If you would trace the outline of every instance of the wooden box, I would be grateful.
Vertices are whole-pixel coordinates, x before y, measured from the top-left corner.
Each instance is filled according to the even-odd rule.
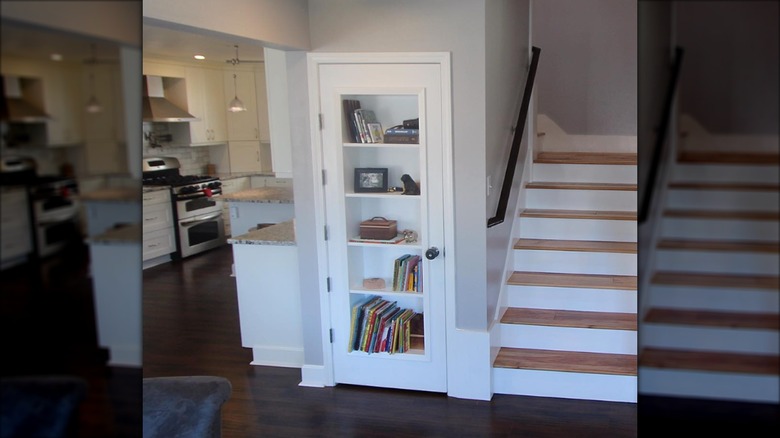
[[[375,217],[360,223],[360,238],[363,239],[389,240],[395,238],[397,235],[397,220],[389,220],[383,217]]]

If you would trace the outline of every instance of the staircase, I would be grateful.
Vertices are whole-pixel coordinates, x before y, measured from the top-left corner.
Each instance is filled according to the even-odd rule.
[[[651,395],[756,402],[780,403],[780,301],[780,210],[780,161],[777,154],[713,153],[686,153],[680,155],[672,171],[662,215],[654,264],[643,305],[646,309],[640,330],[640,394]]]
[[[501,347],[493,364],[494,393],[582,399],[635,402],[637,397],[637,178],[635,154],[603,153],[541,152],[533,162],[531,182],[525,187],[526,207],[516,219],[519,236],[514,245],[514,271],[509,278],[505,293],[507,307],[500,320]]]

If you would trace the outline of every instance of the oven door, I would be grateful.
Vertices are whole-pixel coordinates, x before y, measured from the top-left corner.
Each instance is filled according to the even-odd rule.
[[[226,243],[222,214],[221,210],[179,220],[178,226],[180,241],[180,254],[182,258],[190,256],[206,250],[218,247]]]
[[[201,196],[196,198],[176,201],[177,217],[181,220],[198,216],[202,216],[205,214],[216,211],[221,211],[222,207],[222,202],[218,196],[210,197]]]

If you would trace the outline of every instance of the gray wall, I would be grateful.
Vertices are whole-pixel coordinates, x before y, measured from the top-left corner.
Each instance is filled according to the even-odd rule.
[[[544,57],[538,68],[538,112],[549,116],[568,134],[613,135],[637,135],[637,2],[624,0],[533,0],[533,44],[541,48]]]
[[[485,220],[495,215],[513,137],[513,128],[516,123],[530,59],[529,51],[530,0],[486,1],[486,60],[485,64],[486,74],[485,120],[486,134],[485,150],[486,156],[486,174],[490,176],[493,188],[487,202],[487,212]],[[505,222],[487,230],[486,247],[487,287],[486,323],[490,323],[496,310],[502,285],[504,281],[503,270],[506,260],[520,185],[520,171],[524,166],[521,156],[515,170],[512,189]],[[523,146],[528,144],[529,129],[524,129]]]
[[[678,44],[686,50],[680,85],[680,111],[691,115],[709,131],[718,134],[737,134],[778,135],[779,106],[778,71],[779,38],[778,33],[779,2],[774,1],[698,1],[694,2],[676,2]]]

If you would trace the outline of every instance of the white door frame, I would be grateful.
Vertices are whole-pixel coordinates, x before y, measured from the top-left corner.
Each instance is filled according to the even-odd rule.
[[[323,386],[335,386],[332,350],[330,344],[331,311],[326,279],[329,273],[327,246],[324,235],[326,226],[323,155],[323,147],[320,131],[319,77],[318,72],[321,64],[424,64],[438,64],[441,69],[441,80],[442,158],[443,209],[447,213],[443,219],[444,229],[444,246],[441,250],[444,262],[446,321],[446,331],[455,326],[451,318],[455,304],[454,246],[454,195],[453,172],[452,117],[451,86],[451,57],[449,52],[390,52],[386,53],[308,53],[308,74],[312,173],[316,230],[322,230],[317,241],[318,276],[321,280],[319,294],[322,323],[321,340],[323,351]]]

